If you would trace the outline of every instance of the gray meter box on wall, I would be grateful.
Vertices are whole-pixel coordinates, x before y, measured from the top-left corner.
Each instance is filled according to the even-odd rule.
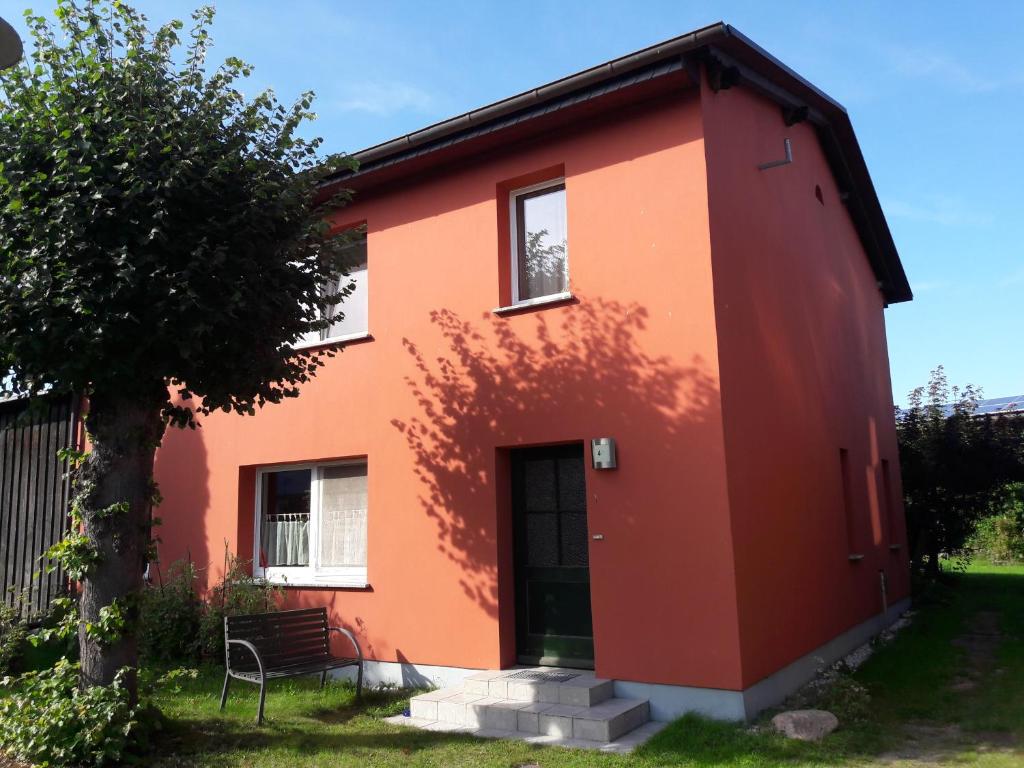
[[[614,438],[596,438],[591,440],[592,448],[592,454],[593,468],[597,470],[606,470],[617,468],[616,452],[616,444]]]

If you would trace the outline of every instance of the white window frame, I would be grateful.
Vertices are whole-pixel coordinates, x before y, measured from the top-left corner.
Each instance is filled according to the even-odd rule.
[[[323,586],[364,588],[368,586],[369,547],[367,545],[367,566],[320,566],[320,516],[321,486],[324,468],[341,466],[366,466],[369,479],[369,463],[367,458],[331,462],[275,465],[262,467],[256,472],[253,575],[272,583],[287,586]],[[262,538],[261,534],[264,476],[276,472],[310,470],[310,501],[309,566],[263,566],[260,561]],[[369,538],[369,492],[368,488],[367,507],[367,538]]]
[[[371,334],[369,330],[369,306],[370,302],[369,289],[369,241],[368,234],[364,232],[366,239],[367,252],[366,265],[366,275],[363,286],[367,294],[366,298],[367,316],[367,330],[320,339],[307,340],[295,343],[292,348],[298,350],[371,338]],[[350,276],[339,275],[336,286],[339,290],[343,285],[342,281],[348,281]],[[344,300],[340,305],[344,312]]]
[[[509,224],[511,263],[511,307],[538,305],[567,299],[572,297],[570,286],[568,218],[567,214],[568,192],[565,177],[558,177],[535,184],[513,190],[509,194]],[[520,298],[519,289],[518,219],[517,221],[516,200],[520,196],[560,185],[564,186],[566,210],[565,291],[532,298]]]

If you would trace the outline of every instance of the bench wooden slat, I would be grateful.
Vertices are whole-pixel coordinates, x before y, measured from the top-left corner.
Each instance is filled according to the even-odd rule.
[[[289,636],[306,632],[318,632],[323,633],[327,628],[326,623],[313,624],[306,623],[298,625],[275,625],[271,624],[244,626],[233,626],[229,628],[229,634],[234,634],[259,637],[266,636],[270,637]]]
[[[262,617],[256,616],[229,617],[231,626],[244,626],[287,625],[307,623],[320,624],[326,622],[326,615],[322,613],[313,615],[307,614],[281,617],[281,616],[270,615]]]
[[[319,622],[326,621],[326,613],[318,611],[313,613],[303,612],[279,614],[269,614],[261,615],[257,614],[229,616],[229,623],[233,625],[242,625],[283,624],[307,622]]]
[[[262,722],[266,680],[319,673],[323,676],[330,670],[351,666],[358,666],[357,697],[361,694],[363,664],[357,644],[357,657],[334,657],[330,651],[330,634],[326,608],[315,608],[225,617],[226,663],[227,667],[221,705],[222,710],[226,702],[230,677],[260,684],[261,688],[257,721]],[[251,644],[259,655],[263,671],[249,648],[228,641],[241,640]]]
[[[243,631],[233,628],[229,634],[243,636],[254,642],[268,642],[284,640],[293,641],[300,641],[318,637],[322,640],[325,636],[326,627],[314,627],[305,626],[297,628],[290,628],[286,631],[278,629],[264,627],[254,631]]]

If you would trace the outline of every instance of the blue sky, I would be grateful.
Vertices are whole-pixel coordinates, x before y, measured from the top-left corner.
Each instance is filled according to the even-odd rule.
[[[915,301],[886,310],[893,383],[897,403],[938,364],[944,364],[952,382],[979,384],[990,397],[1024,393],[1024,361],[1018,339],[1024,294],[1024,207],[1021,192],[1024,175],[1024,61],[1018,56],[1024,3],[990,3],[974,14],[968,4],[911,2],[805,3],[566,0],[559,2],[332,2],[312,0],[226,0],[217,4],[214,60],[235,54],[257,66],[251,90],[270,85],[286,100],[308,88],[317,92],[317,130],[331,151],[354,151],[718,20],[727,21],[847,106],[916,296]],[[187,15],[195,4],[178,0],[140,0],[136,3],[154,22]],[[6,1],[4,15],[11,18],[16,0]],[[45,2],[35,2],[36,11],[51,10]]]

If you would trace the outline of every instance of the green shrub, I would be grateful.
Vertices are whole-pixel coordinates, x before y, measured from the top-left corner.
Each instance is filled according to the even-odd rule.
[[[24,667],[20,671],[48,669],[54,665],[58,659],[65,658],[77,660],[79,656],[78,633],[79,626],[78,615],[79,608],[77,596],[64,596],[53,599],[39,627],[28,636],[30,650],[26,650]]]
[[[156,585],[148,585],[141,595],[138,634],[140,660],[145,664],[155,664],[162,666],[172,663],[188,663],[196,660],[199,652],[199,632],[203,610],[202,604],[195,592],[196,569],[193,563],[180,561],[172,564],[168,570],[167,578]]]
[[[836,715],[841,724],[847,725],[863,722],[870,718],[872,711],[870,693],[866,687],[851,677],[849,673],[843,672],[836,677],[825,692],[821,706]]]
[[[0,750],[11,757],[41,766],[101,766],[122,763],[133,741],[138,724],[139,709],[130,705],[129,693],[123,686],[121,672],[111,686],[79,689],[79,664],[62,659],[52,669],[26,673],[16,678],[6,677],[0,680],[0,686],[9,692],[0,699]]]
[[[200,625],[200,649],[204,657],[220,662],[224,657],[224,616],[262,613],[277,610],[283,597],[283,589],[266,581],[250,576],[247,571],[249,562],[228,553],[226,557],[227,566],[225,575],[220,582],[209,591]]]
[[[15,607],[4,603],[0,603],[0,675],[7,674],[23,653],[27,634],[26,623],[21,619],[19,610]]]
[[[248,575],[248,562],[226,552],[225,556],[226,572],[223,578],[208,591],[205,600],[199,598],[195,591],[196,569],[191,562],[177,561],[170,566],[167,577],[161,584],[148,586],[142,594],[138,637],[140,656],[144,663],[166,666],[170,664],[190,664],[203,657],[220,663],[224,657],[223,622],[225,616],[266,612],[276,610],[280,604],[283,593],[280,588]]]
[[[966,544],[976,557],[989,562],[999,564],[1024,562],[1024,484],[1016,483],[1005,487],[995,507],[995,514],[982,518],[977,524],[973,533]]]
[[[1018,520],[1011,515],[996,515],[979,520],[968,546],[979,558],[992,563],[1001,564],[1018,562],[1024,559],[1024,532]]]

